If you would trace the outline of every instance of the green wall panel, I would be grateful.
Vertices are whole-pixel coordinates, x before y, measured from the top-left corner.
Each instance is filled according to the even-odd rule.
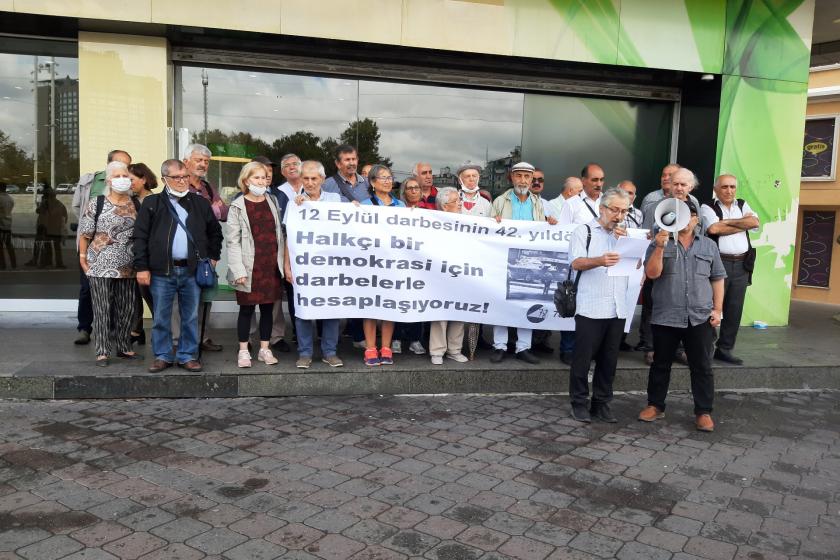
[[[724,74],[803,82],[808,82],[809,65],[814,7],[814,0],[727,0],[726,49],[724,63]]]
[[[804,129],[804,118],[807,101],[807,84],[736,76],[723,76],[721,108],[716,167],[718,173],[733,173],[739,180],[738,196],[745,199],[759,215],[761,223],[759,233],[751,236],[758,255],[752,286],[749,290],[742,323],[747,324],[759,319],[775,326],[787,325],[795,242],[801,160],[801,140]]]
[[[726,0],[622,0],[621,4],[618,63],[630,66],[672,69],[701,72],[720,73],[723,63],[726,15]]]

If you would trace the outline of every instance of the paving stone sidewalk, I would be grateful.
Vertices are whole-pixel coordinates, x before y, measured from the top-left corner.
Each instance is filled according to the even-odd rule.
[[[694,432],[688,395],[671,395],[666,419],[650,425],[635,421],[643,396],[619,396],[613,405],[619,424],[582,426],[567,418],[568,398],[556,396],[516,396],[366,397],[0,402],[0,560],[33,560],[354,559],[514,559],[775,560],[787,558],[829,560],[840,558],[840,392],[718,394],[716,433]]]

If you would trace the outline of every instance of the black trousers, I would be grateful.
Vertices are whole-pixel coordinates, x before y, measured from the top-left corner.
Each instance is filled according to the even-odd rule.
[[[660,410],[665,410],[665,402],[670,382],[672,364],[681,341],[684,346],[689,365],[691,381],[691,388],[695,403],[694,410],[695,414],[711,413],[714,399],[714,380],[711,365],[711,350],[714,339],[714,327],[707,321],[698,325],[679,328],[653,324],[654,360],[649,370],[648,389],[648,404],[656,407]]]
[[[244,343],[249,341],[250,335],[250,325],[257,305],[241,305],[237,319],[237,332],[239,342]],[[260,341],[268,341],[270,340],[273,323],[273,309],[274,303],[268,303],[266,304],[259,304],[260,316],[258,324],[259,328]]]
[[[80,267],[80,289],[77,313],[77,320],[78,322],[77,331],[85,331],[91,335],[93,328],[93,307],[90,290],[90,285],[88,277]]]
[[[743,261],[722,260],[727,277],[724,281],[724,298],[722,311],[723,317],[719,330],[719,335],[716,346],[723,350],[730,350],[734,348],[741,320],[745,297],[749,281],[749,273],[744,269]]]
[[[592,405],[610,402],[613,396],[613,384],[625,320],[617,318],[605,319],[592,319],[579,315],[575,315],[575,344],[569,380],[569,393],[572,404],[586,404],[589,394],[587,378],[591,362],[595,360],[595,367],[592,385]]]

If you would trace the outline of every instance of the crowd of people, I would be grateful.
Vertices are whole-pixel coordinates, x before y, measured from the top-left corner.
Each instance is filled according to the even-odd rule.
[[[571,417],[581,422],[616,422],[609,406],[619,351],[642,350],[649,366],[648,401],[638,420],[653,421],[663,416],[673,360],[689,365],[697,429],[712,431],[713,381],[711,359],[740,364],[733,352],[754,257],[748,233],[758,227],[758,218],[745,201],[736,198],[737,178],[725,173],[714,181],[715,198],[702,206],[691,193],[699,183],[693,171],[672,163],[663,168],[659,189],[647,195],[636,208],[636,184],[626,179],[607,189],[604,169],[596,163],[586,164],[578,177],[567,177],[557,199],[544,198],[546,174],[525,161],[513,164],[509,176],[512,187],[494,199],[479,186],[481,167],[468,163],[457,170],[459,188],[435,186],[431,164],[420,162],[399,186],[390,168],[373,162],[360,168],[355,147],[342,144],[335,151],[336,174],[327,178],[323,164],[287,154],[277,164],[262,156],[242,166],[236,185],[238,191],[228,204],[207,178],[211,151],[197,143],[186,149],[184,160],[168,159],[160,167],[161,190],[154,172],[121,149],[109,152],[105,169],[82,177],[74,193],[73,207],[79,217],[77,240],[81,274],[76,345],[94,342],[97,366],[107,367],[112,359],[140,360],[133,344],[146,344],[142,301],[152,312],[151,348],[154,355],[149,371],[155,373],[176,365],[190,372],[202,371],[201,351],[223,351],[204,326],[214,293],[200,278],[227,252],[227,282],[235,291],[237,305],[237,366],[251,368],[256,341],[256,359],[269,365],[279,363],[274,352],[290,352],[282,300],[285,293],[297,348],[296,368],[311,368],[317,336],[322,361],[332,368],[344,366],[337,352],[341,327],[339,318],[313,322],[296,317],[285,218],[289,205],[320,201],[414,208],[495,218],[575,225],[569,251],[572,268],[580,278],[574,331],[560,333],[559,359],[570,367]],[[432,365],[442,365],[444,358],[466,363],[463,347],[466,326],[463,322],[399,323],[369,319],[347,319],[344,330],[368,367],[391,365],[406,343],[407,352],[430,355]],[[633,349],[625,340],[624,323],[635,312],[625,301],[628,277],[607,274],[620,261],[615,244],[630,228],[647,229],[650,243],[645,260],[639,342]],[[539,364],[538,354],[551,354],[550,332],[491,325],[492,345],[484,341],[480,326],[474,325],[494,364],[512,354],[523,363]],[[655,207],[668,197],[684,201],[692,218],[673,238],[655,224]],[[593,360],[595,364],[591,395],[587,378]]]

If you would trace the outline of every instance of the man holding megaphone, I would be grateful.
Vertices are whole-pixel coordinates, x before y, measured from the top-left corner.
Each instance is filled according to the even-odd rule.
[[[660,229],[648,249],[645,261],[645,274],[652,282],[653,306],[651,320],[654,348],[653,362],[649,370],[648,389],[648,404],[640,413],[639,420],[649,422],[664,417],[665,401],[670,381],[671,368],[680,343],[684,345],[690,372],[696,428],[702,431],[713,431],[714,425],[711,415],[714,397],[714,386],[710,352],[715,336],[714,328],[719,325],[722,317],[725,272],[717,245],[696,230],[699,221],[697,206],[692,200],[675,204],[675,222],[670,226],[661,221]],[[688,220],[680,216],[680,207],[689,211]],[[670,241],[672,232],[677,232],[676,240]]]

